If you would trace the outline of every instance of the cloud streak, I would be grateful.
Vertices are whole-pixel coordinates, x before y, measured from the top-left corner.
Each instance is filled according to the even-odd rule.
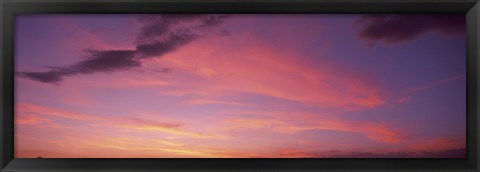
[[[182,124],[174,123],[163,123],[150,120],[143,119],[139,118],[131,117],[129,119],[137,123],[139,123],[143,125],[153,126],[153,127],[170,128],[178,128],[182,126]]]
[[[147,59],[160,57],[181,47],[191,42],[201,36],[207,30],[222,23],[229,16],[225,15],[143,15],[138,19],[143,25],[140,32],[137,36],[135,50],[99,50],[92,48],[85,50],[86,55],[84,59],[74,64],[62,67],[46,67],[50,69],[42,72],[19,72],[20,76],[26,77],[40,82],[58,84],[62,81],[64,77],[79,74],[88,74],[100,72],[113,72],[127,70],[141,66]]]
[[[466,22],[464,14],[452,15],[422,14],[402,14],[386,15],[380,14],[382,15],[366,15],[355,22],[361,26],[361,31],[356,35],[362,40],[369,42],[381,41],[387,44],[394,44],[415,39],[429,32],[436,32],[445,35],[461,35],[465,33],[465,26]]]
[[[293,119],[285,118],[287,119],[279,119],[243,118],[231,118],[226,121],[228,128],[232,130],[236,130],[253,129],[257,130],[259,129],[263,130],[267,129],[273,132],[287,134],[294,134],[310,130],[328,130],[349,132],[362,134],[372,140],[387,143],[397,143],[403,141],[406,136],[398,130],[390,128],[383,124],[363,121],[351,121],[336,119],[320,119],[306,118],[298,116],[297,118]]]
[[[225,139],[223,136],[217,135],[206,134],[189,131],[182,128],[185,124],[177,122],[165,122],[166,120],[159,121],[152,119],[148,119],[133,117],[104,117],[99,115],[83,113],[54,108],[31,104],[23,103],[16,107],[19,114],[19,120],[16,120],[16,124],[32,125],[39,126],[44,123],[51,124],[49,127],[53,127],[60,128],[56,126],[53,126],[53,121],[48,117],[53,117],[70,120],[73,120],[97,126],[111,127],[130,130],[130,131],[143,132],[148,131],[161,133],[173,136],[177,136],[184,137],[202,139],[210,138],[221,139]],[[45,118],[41,118],[37,115],[43,116]]]
[[[37,114],[51,116],[63,118],[72,120],[85,121],[101,121],[108,120],[104,117],[103,117],[96,115],[80,113],[71,111],[53,108],[31,104],[25,103],[23,103],[18,105],[15,109],[20,113],[33,114]]]

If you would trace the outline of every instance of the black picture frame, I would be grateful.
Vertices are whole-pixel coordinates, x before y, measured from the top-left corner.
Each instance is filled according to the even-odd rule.
[[[0,130],[0,171],[129,171],[278,171],[422,171],[479,171],[479,120],[478,116],[479,96],[479,66],[478,59],[480,50],[479,43],[480,5],[478,0],[85,0],[81,1],[73,0],[0,0],[1,25],[0,32],[1,72],[0,79],[1,83],[0,102],[1,115]],[[214,158],[200,159],[194,158],[172,159],[154,159],[146,158],[134,159],[94,158],[88,159],[70,158],[60,159],[54,158],[32,159],[14,158],[14,39],[15,15],[20,14],[137,14],[139,13],[229,13],[241,14],[245,13],[266,14],[299,14],[322,13],[338,14],[349,13],[465,13],[467,22],[467,155],[467,159],[430,159],[426,158],[402,159],[298,159],[290,158],[274,159],[220,159]]]

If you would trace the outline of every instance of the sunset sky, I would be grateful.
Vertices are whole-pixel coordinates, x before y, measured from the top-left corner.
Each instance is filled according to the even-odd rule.
[[[15,40],[15,158],[168,158],[175,157],[222,158],[466,158],[466,60],[465,15],[459,15],[273,15],[81,15],[21,15],[16,17]]]

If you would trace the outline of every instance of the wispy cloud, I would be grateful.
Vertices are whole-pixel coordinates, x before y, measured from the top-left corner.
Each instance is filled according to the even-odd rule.
[[[463,74],[459,74],[461,75],[455,75],[449,76],[436,80],[428,82],[427,83],[415,86],[408,89],[408,92],[414,93],[415,92],[426,90],[433,87],[448,83],[454,81],[463,80],[465,79],[465,75]]]
[[[409,102],[412,98],[412,95],[423,91],[427,91],[432,88],[440,86],[444,84],[450,83],[456,81],[463,80],[465,79],[465,75],[463,74],[459,74],[461,75],[453,75],[449,76],[439,79],[428,82],[414,86],[410,87],[406,89],[401,97],[394,100],[398,103],[402,103],[401,104]]]

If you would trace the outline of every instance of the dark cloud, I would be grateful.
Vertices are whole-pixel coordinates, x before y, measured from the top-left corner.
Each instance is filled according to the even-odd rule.
[[[136,52],[131,50],[114,50],[106,51],[90,50],[86,50],[87,55],[85,60],[79,62],[73,65],[65,67],[47,67],[51,70],[44,72],[20,72],[20,75],[40,82],[49,83],[59,83],[65,75],[66,76],[80,74],[88,74],[98,72],[111,72],[141,66],[141,63],[134,58]]]
[[[225,20],[226,18],[231,17],[228,15],[211,15],[204,17],[202,20],[202,25],[199,27],[209,27],[216,26],[222,24]]]
[[[66,75],[68,75],[69,72],[66,73],[62,70],[49,70],[51,71],[43,72],[21,72],[20,75],[21,76],[29,78],[40,82],[47,83],[57,83],[61,81],[63,76]]]
[[[20,76],[26,77],[40,82],[57,84],[62,81],[63,77],[78,74],[89,74],[99,72],[112,72],[126,70],[141,66],[144,59],[160,57],[181,47],[195,40],[204,32],[210,28],[221,24],[229,16],[225,15],[189,14],[169,14],[165,15],[141,15],[138,19],[143,25],[140,32],[137,36],[135,43],[137,47],[133,50],[98,50],[91,48],[85,51],[86,54],[85,59],[69,66],[57,67],[47,67],[49,70],[42,72],[19,72]]]
[[[144,24],[140,32],[137,37],[137,41],[143,41],[151,39],[155,39],[159,37],[163,36],[169,33],[177,24],[182,23],[194,21],[204,17],[206,15],[200,14],[167,14],[165,15],[142,15],[138,20]]]
[[[361,26],[361,30],[358,34],[359,38],[370,42],[377,41],[382,41],[387,44],[393,44],[414,39],[428,32],[436,32],[445,35],[461,35],[465,33],[466,19],[464,14],[405,14],[385,15],[379,14],[381,15],[367,15],[360,18],[356,23]]]
[[[161,56],[169,52],[173,51],[182,46],[194,40],[197,36],[194,34],[176,34],[171,36],[167,39],[163,41],[157,41],[150,43],[137,45],[136,49],[137,51],[141,56],[141,58],[148,58]]]
[[[79,73],[83,73],[87,74],[102,71],[108,71],[112,72],[118,70],[129,68],[137,67],[141,65],[141,63],[134,59],[136,52],[131,50],[112,50],[108,51],[88,50],[89,55],[86,60],[80,62],[75,65],[70,67],[70,68]]]

